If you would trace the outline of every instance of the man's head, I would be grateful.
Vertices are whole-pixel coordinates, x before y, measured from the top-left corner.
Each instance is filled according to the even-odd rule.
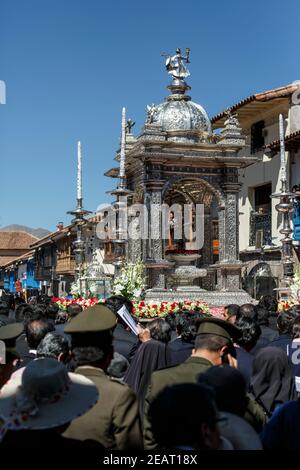
[[[24,323],[28,316],[34,312],[34,308],[30,305],[25,303],[18,305],[18,306],[15,311],[15,321],[17,322]]]
[[[157,319],[148,323],[147,328],[148,330],[149,328],[151,338],[164,343],[166,344],[170,341],[171,337],[171,328],[167,321],[163,319]]]
[[[46,309],[45,311],[47,318],[52,319],[50,320],[55,320],[59,311],[59,307],[57,303],[53,302],[51,302],[44,304],[46,305]]]
[[[119,295],[115,295],[110,297],[105,300],[105,305],[109,308],[117,315],[118,310],[119,310],[125,305],[130,314],[132,312],[133,306],[132,302],[130,300],[123,296]]]
[[[223,365],[221,366],[215,366],[211,367],[199,375],[198,382],[199,384],[212,387],[215,393],[216,404],[219,411],[227,412],[243,416],[245,412],[247,404],[247,400],[246,396],[247,390],[246,383],[244,378],[240,371],[228,365]]]
[[[105,371],[106,371],[113,357],[113,350],[112,341],[113,337],[111,331],[106,331],[104,332],[86,333],[72,334],[72,350],[76,363],[80,366],[89,365],[100,368]]]
[[[195,347],[191,355],[205,358],[215,365],[220,365],[229,361],[230,357],[235,357],[236,353],[233,343],[240,337],[240,332],[234,325],[226,321],[214,318],[208,318],[210,319],[205,319],[199,322],[199,326],[195,341]]]
[[[212,391],[208,388],[197,384],[179,384],[167,387],[154,399],[149,408],[149,418],[155,440],[158,444],[159,449],[178,449],[181,447],[186,447],[198,450],[218,449],[220,444],[220,439],[217,424],[217,411]]]
[[[197,329],[194,321],[191,314],[184,312],[180,313],[182,314],[176,316],[175,320],[176,330],[178,336],[181,336],[182,341],[187,342],[191,342],[195,340],[196,332],[197,334]]]
[[[70,360],[70,349],[68,340],[65,336],[53,333],[47,333],[45,337],[41,340],[37,348],[37,357],[46,357],[55,359],[61,362],[66,363]]]
[[[253,318],[247,317],[241,317],[236,321],[235,325],[241,333],[241,337],[237,340],[237,344],[249,352],[254,348],[261,334],[261,329],[259,325]]]
[[[41,340],[45,337],[47,333],[54,331],[54,327],[52,323],[49,323],[47,319],[40,318],[38,319],[33,319],[29,321],[25,325],[25,332],[28,345],[31,350],[36,350]]]
[[[256,307],[257,311],[257,321],[260,326],[269,326],[269,324],[270,312],[265,308],[259,305]]]
[[[269,295],[264,295],[266,296],[262,296],[260,300],[258,305],[262,307],[268,311],[269,313],[273,313],[277,312],[278,306],[278,302],[275,296]]]
[[[292,329],[294,321],[297,316],[297,315],[291,308],[290,310],[282,312],[278,315],[277,320],[277,325],[278,331],[280,335],[287,335],[291,336],[292,334]]]
[[[77,304],[69,304],[66,309],[69,319],[71,319],[75,317],[77,315],[83,310],[81,305]]]
[[[236,316],[236,320],[237,320],[242,317],[246,317],[251,318],[255,320],[257,320],[257,310],[254,304],[242,304],[244,305],[240,306],[239,310]]]
[[[119,295],[113,295],[105,300],[105,306],[109,308],[117,317],[117,322],[121,325],[126,329],[129,327],[127,325],[118,314],[118,312],[124,305],[130,314],[131,313],[133,309],[133,304],[130,300],[123,296]]]
[[[230,304],[226,306],[225,305],[223,316],[225,321],[228,321],[232,323],[235,323],[236,317],[239,311],[239,305],[235,304]]]
[[[49,296],[45,294],[41,294],[40,296],[39,294],[37,301],[39,302],[37,303],[45,304],[45,305],[51,302],[51,297],[49,297]]]
[[[207,334],[203,335],[198,333],[195,340],[195,346],[193,354],[195,356],[204,357],[208,359],[212,364],[216,365],[220,365],[223,363],[225,355],[230,351],[231,352],[233,347],[231,342],[225,338],[212,334]]]
[[[116,324],[116,315],[106,306],[97,304],[83,311],[65,325],[65,333],[72,334],[72,350],[78,365],[90,365],[103,369],[105,372],[113,356],[113,349],[112,345],[113,335],[113,330]]]
[[[300,337],[300,315],[296,317],[293,323],[292,330],[292,335],[293,339],[299,339]]]

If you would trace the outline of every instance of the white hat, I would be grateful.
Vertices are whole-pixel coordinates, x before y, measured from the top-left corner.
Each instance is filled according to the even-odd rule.
[[[95,405],[99,396],[97,388],[93,382],[81,375],[67,372],[65,365],[52,358],[40,358],[29,363],[21,377],[17,377],[3,386],[0,392],[0,415],[4,421],[4,432],[8,430],[33,429],[46,429],[58,427],[69,422],[82,415]]]

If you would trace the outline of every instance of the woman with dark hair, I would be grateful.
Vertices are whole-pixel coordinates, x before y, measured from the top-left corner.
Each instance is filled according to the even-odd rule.
[[[250,390],[256,400],[264,409],[269,418],[275,410],[284,403],[297,398],[293,369],[292,365],[287,355],[281,348],[275,347],[265,347],[258,352],[253,362],[253,372],[250,386]]]

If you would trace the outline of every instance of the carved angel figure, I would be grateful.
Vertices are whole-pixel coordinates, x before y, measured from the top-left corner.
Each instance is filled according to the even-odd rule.
[[[151,106],[147,105],[147,110],[146,108],[147,114],[147,123],[150,124],[154,122],[154,117],[158,110],[154,103]]]
[[[230,111],[230,107],[229,109],[227,109],[225,113],[227,117],[224,123],[225,126],[229,125],[239,127],[238,114],[236,113],[233,114],[231,110]]]

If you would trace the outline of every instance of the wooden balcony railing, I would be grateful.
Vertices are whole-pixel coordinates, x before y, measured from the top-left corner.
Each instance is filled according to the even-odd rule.
[[[57,274],[68,273],[74,273],[75,269],[75,259],[69,256],[65,256],[67,257],[62,257],[57,259],[56,272]]]

